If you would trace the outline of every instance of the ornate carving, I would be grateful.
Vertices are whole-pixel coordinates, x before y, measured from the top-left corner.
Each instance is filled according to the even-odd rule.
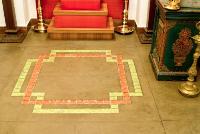
[[[184,30],[183,28],[179,34],[179,37],[175,42],[173,45],[172,50],[173,48],[174,58],[175,66],[182,66],[182,65],[185,61],[187,56],[190,52],[192,48],[192,43],[193,45],[191,38],[190,40],[191,34],[191,30],[188,28],[184,28]]]
[[[160,63],[159,67],[162,66],[163,61],[162,57],[164,52],[162,51],[163,49],[161,48],[165,47],[164,44],[165,46],[164,42],[165,44],[164,38],[162,38],[165,33],[163,32],[165,32],[164,29],[164,25],[161,19],[159,19],[157,33],[157,37],[156,41],[157,39],[156,46],[157,52],[159,59],[159,63]]]
[[[161,68],[164,64],[164,55],[166,47],[167,35],[170,29],[174,27],[176,24],[176,22],[170,21],[164,21],[161,19],[159,19],[157,31],[156,46],[157,52],[159,59],[159,68]]]

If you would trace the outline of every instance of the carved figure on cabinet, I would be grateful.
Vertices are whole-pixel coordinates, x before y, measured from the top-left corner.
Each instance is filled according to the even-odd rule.
[[[172,49],[173,49],[174,56],[174,60],[175,66],[182,66],[185,61],[187,56],[190,52],[192,49],[193,43],[191,37],[190,39],[191,35],[191,30],[188,28],[184,28],[184,30],[183,28],[179,34],[179,37],[175,42],[173,45]]]

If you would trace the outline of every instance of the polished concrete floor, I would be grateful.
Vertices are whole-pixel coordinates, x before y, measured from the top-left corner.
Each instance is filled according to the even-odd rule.
[[[186,98],[182,96],[176,91],[181,82],[167,81],[157,81],[154,76],[148,57],[150,49],[150,45],[144,45],[140,44],[136,34],[124,36],[120,35],[116,35],[114,40],[108,41],[63,41],[49,40],[46,34],[37,34],[31,31],[22,44],[0,44],[0,59],[1,63],[0,68],[0,134],[200,134],[200,97],[194,98]],[[76,105],[65,105],[59,104],[64,99],[78,100],[85,99],[109,99],[109,93],[114,92],[120,92],[120,79],[123,79],[123,68],[126,75],[128,89],[134,92],[134,84],[133,79],[139,79],[143,96],[130,96],[131,103],[113,105],[114,108],[119,107],[113,111],[109,109],[109,105],[92,104]],[[105,52],[111,52],[112,55],[122,56],[124,60],[134,61],[137,72],[137,78],[131,78],[130,72],[135,70],[124,63],[124,66],[119,63],[117,68],[116,62],[105,62]],[[26,97],[31,100],[41,99],[43,96],[33,96],[38,92],[45,93],[44,100],[59,99],[57,103],[54,101],[48,102],[42,101],[42,109],[75,109],[70,112],[69,110],[64,111],[60,110],[54,111],[49,110],[43,111],[37,110],[41,105],[34,103],[26,104]],[[60,50],[56,52],[61,52],[61,56],[56,57],[53,61],[40,64],[41,55],[48,55],[55,51],[51,50]],[[20,80],[24,80],[19,92],[30,94],[28,90],[32,90],[32,95],[26,96],[17,92]],[[32,77],[37,82],[32,89],[28,89],[27,85],[31,86],[31,81]],[[70,56],[66,58],[63,50],[66,50]],[[84,58],[80,58],[81,54],[88,55]],[[122,100],[123,96],[118,96],[117,100]],[[36,78],[30,74],[35,71]],[[98,109],[108,109],[104,111],[98,111]],[[72,54],[76,54],[74,59]],[[87,57],[92,55],[97,57]],[[75,50],[73,52],[67,50]]]

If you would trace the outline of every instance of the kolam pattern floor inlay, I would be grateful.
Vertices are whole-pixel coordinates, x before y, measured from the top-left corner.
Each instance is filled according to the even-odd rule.
[[[82,113],[119,113],[119,105],[131,104],[131,97],[136,96],[143,96],[139,80],[134,63],[132,59],[123,59],[122,55],[112,55],[110,50],[51,50],[51,54],[43,54],[38,57],[38,59],[28,59],[17,81],[11,96],[22,97],[22,104],[27,105],[34,105],[33,113],[49,113],[53,114],[60,113],[60,114],[69,113],[73,114],[77,113],[81,114]],[[105,58],[107,63],[115,63],[117,64],[119,80],[121,89],[121,92],[109,92],[109,97],[107,100],[103,99],[102,100],[96,99],[71,100],[69,99],[51,99],[45,100],[45,92],[34,92],[34,89],[37,83],[38,77],[40,73],[43,64],[48,63],[54,63],[55,58]],[[109,105],[109,108],[94,108],[90,107],[86,108],[76,108],[66,109],[62,108],[58,109],[43,108],[42,105],[100,105]],[[127,63],[129,68],[132,81],[132,86],[134,87],[134,91],[129,91],[129,87],[128,87],[124,63]],[[30,71],[31,65],[32,67],[34,62],[35,65],[32,73],[24,92],[22,92],[22,86],[24,85],[24,81],[27,79],[27,75]]]

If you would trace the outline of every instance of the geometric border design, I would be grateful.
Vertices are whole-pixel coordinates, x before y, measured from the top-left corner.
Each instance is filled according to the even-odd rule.
[[[136,96],[143,96],[143,95],[133,60],[129,59],[123,59],[121,55],[112,55],[110,50],[51,50],[51,54],[44,54],[39,56],[38,59],[28,59],[20,75],[12,93],[12,96],[23,97],[22,104],[29,104],[34,105],[33,113],[74,113],[72,114],[79,113],[119,113],[119,104],[131,104],[131,98],[129,97]],[[118,68],[119,79],[120,79],[121,92],[109,92],[109,100],[45,100],[45,92],[33,92],[34,88],[37,82],[38,77],[43,64],[49,62],[54,62],[56,58],[60,58],[58,57],[71,58],[105,58],[107,63],[116,63]],[[95,108],[63,109],[45,109],[41,107],[44,105],[110,105],[110,108]],[[130,70],[134,91],[132,92],[129,91],[126,78],[124,63],[128,64]],[[36,63],[30,79],[26,88],[25,92],[20,92],[30,68],[33,63]],[[36,99],[32,101],[32,97],[36,97]],[[118,97],[122,97],[122,100],[118,100]]]

